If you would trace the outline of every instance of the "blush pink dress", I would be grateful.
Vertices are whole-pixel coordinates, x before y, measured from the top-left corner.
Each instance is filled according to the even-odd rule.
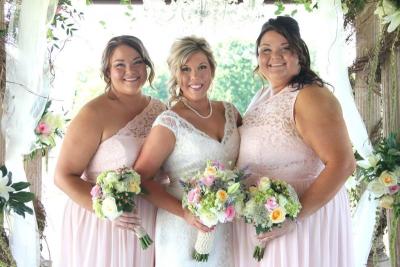
[[[239,168],[248,166],[250,172],[254,174],[247,182],[254,183],[260,175],[288,181],[301,196],[312,183],[323,169],[324,165],[314,151],[304,143],[296,130],[293,114],[295,101],[299,92],[290,87],[286,87],[273,96],[271,90],[262,90],[256,95],[243,118],[243,124],[239,129],[241,136],[241,142],[238,163]],[[327,204],[310,216],[298,222],[296,228],[291,232],[267,243],[263,260],[257,262],[252,256],[254,248],[257,244],[255,231],[253,225],[246,225],[242,220],[234,223],[235,265],[241,267],[255,266],[270,267],[354,267],[352,255],[353,250],[350,215],[347,194],[344,186]]]
[[[62,231],[60,262],[58,266],[73,267],[129,267],[154,266],[154,244],[146,250],[142,250],[137,238],[133,232],[115,227],[110,220],[98,219],[94,213],[83,208],[69,199],[65,208]],[[124,166],[131,167],[136,159],[146,136],[147,136],[156,117],[165,109],[165,105],[156,99],[152,99],[146,108],[113,136],[101,143],[84,173],[82,179],[95,183],[97,175],[104,170],[116,169]],[[155,235],[155,226],[156,208],[145,200],[137,197],[137,208],[142,221],[142,225],[153,240]]]

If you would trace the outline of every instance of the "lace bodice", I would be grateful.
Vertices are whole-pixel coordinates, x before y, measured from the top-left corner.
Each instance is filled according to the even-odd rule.
[[[97,176],[101,171],[112,169],[116,169],[124,166],[131,167],[136,159],[146,136],[147,136],[151,129],[152,124],[158,115],[166,109],[165,105],[157,99],[151,99],[149,103],[140,114],[137,115],[115,134],[100,144],[97,150],[84,173],[84,179],[94,183]]]
[[[197,129],[189,122],[171,110],[163,112],[156,120],[153,126],[161,125],[169,129],[175,135],[176,141],[174,150],[164,164],[162,169],[169,175],[170,183],[167,190],[180,200],[182,196],[182,190],[179,183],[179,179],[204,167],[207,160],[218,160],[226,164],[226,166],[234,166],[237,158],[239,146],[239,135],[236,124],[237,112],[233,105],[224,102],[225,112],[225,121],[224,134],[223,138],[220,142],[210,137],[205,133]]]
[[[241,145],[238,163],[239,167],[249,166],[251,172],[258,175],[265,175],[273,178],[282,179],[293,182],[301,180],[310,180],[315,178],[323,168],[323,164],[313,150],[305,144],[296,129],[294,118],[294,105],[299,91],[290,87],[286,87],[278,93],[272,96],[272,90],[263,90],[257,94],[251,105],[243,118],[243,124],[239,129],[241,136]]]

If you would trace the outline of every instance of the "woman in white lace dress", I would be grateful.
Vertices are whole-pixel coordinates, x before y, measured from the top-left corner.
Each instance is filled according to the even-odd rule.
[[[205,39],[194,37],[186,37],[176,41],[172,47],[168,62],[171,73],[170,86],[171,102],[175,103],[171,109],[162,113],[156,120],[134,167],[142,175],[143,183],[150,193],[145,197],[160,208],[157,213],[155,243],[157,267],[166,266],[182,267],[205,266],[233,266],[232,243],[232,224],[217,225],[214,230],[208,228],[186,210],[182,208],[181,202],[183,191],[179,182],[179,178],[204,168],[207,160],[218,160],[228,165],[234,166],[238,154],[239,144],[239,137],[237,126],[241,121],[241,117],[234,106],[229,103],[209,100],[207,94],[215,72],[216,64],[209,46]],[[192,253],[198,229],[205,231],[216,231],[214,246],[207,263],[198,263],[192,259]],[[160,168],[169,176],[169,183],[165,189],[148,179],[154,175]]]

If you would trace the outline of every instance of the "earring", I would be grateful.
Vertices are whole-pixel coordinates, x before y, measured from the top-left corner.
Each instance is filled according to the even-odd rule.
[[[178,86],[176,89],[176,96],[178,96],[179,98],[181,90]]]

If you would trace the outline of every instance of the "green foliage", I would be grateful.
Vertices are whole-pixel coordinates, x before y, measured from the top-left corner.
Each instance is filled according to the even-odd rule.
[[[168,88],[168,80],[169,74],[165,71],[157,75],[154,81],[153,82],[152,87],[146,85],[143,89],[144,93],[149,95],[162,101],[165,103],[167,103],[169,97]]]
[[[262,80],[256,75],[252,73],[256,63],[252,63],[256,58],[253,43],[236,41],[237,40],[226,43],[221,43],[215,50],[216,61],[218,65],[212,89],[212,98],[227,101],[234,103],[238,110],[242,113],[246,110],[247,106],[256,92],[262,87]]]
[[[4,165],[0,167],[2,174],[2,180],[8,182],[1,186],[2,196],[0,196],[0,212],[1,212],[0,216],[3,216],[3,212],[12,210],[16,213],[24,217],[25,217],[25,212],[32,214],[33,210],[24,203],[34,200],[34,194],[30,192],[24,191],[20,191],[27,188],[31,185],[27,182],[12,183],[12,173],[7,170],[6,166]],[[4,197],[8,194],[8,199]],[[2,226],[3,221],[0,225]]]
[[[305,10],[309,12],[312,12],[313,9],[317,9],[318,7],[317,3],[313,4],[312,1],[308,0],[294,0],[293,2],[298,5],[303,5]],[[285,4],[280,0],[275,0],[274,3],[274,4],[276,7],[275,15],[283,15],[283,14],[286,9]],[[297,12],[297,8],[296,8],[289,14],[284,14],[287,15],[294,16]]]
[[[400,167],[400,142],[397,141],[397,136],[395,133],[391,133],[388,137],[380,141],[377,146],[375,150],[375,154],[377,159],[377,163],[373,165],[368,166],[367,168],[359,167],[361,175],[366,182],[370,182],[374,180],[381,175],[382,172],[387,171],[393,171]]]

